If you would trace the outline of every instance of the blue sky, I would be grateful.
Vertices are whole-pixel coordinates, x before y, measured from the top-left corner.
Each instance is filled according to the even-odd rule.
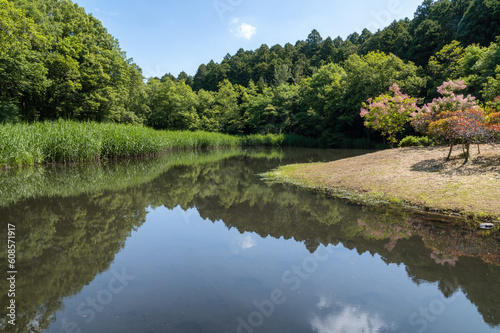
[[[373,32],[388,25],[393,20],[407,17],[412,18],[416,9],[423,0],[311,0],[307,1],[291,0],[283,1],[261,0],[193,0],[189,1],[175,0],[74,0],[81,6],[98,18],[113,36],[119,40],[121,48],[142,68],[145,76],[161,76],[169,71],[176,76],[182,71],[194,76],[199,65],[213,60],[219,63],[227,53],[234,54],[240,48],[251,50],[257,49],[261,44],[273,45],[290,43],[294,44],[298,40],[305,40],[312,29],[317,29],[323,38],[340,36],[345,39],[350,33],[367,28]]]

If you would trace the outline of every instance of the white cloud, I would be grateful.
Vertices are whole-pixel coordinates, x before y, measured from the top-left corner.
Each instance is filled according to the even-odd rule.
[[[232,28],[230,30],[231,33],[235,36],[239,38],[251,39],[257,32],[257,28],[249,24],[245,23],[243,23],[239,24],[239,19],[237,18],[232,18],[231,20],[231,24]]]

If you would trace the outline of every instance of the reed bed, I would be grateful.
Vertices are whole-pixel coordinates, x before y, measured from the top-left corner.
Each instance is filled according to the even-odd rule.
[[[235,136],[224,134],[199,131],[162,131],[142,126],[108,123],[82,122],[59,120],[52,122],[39,122],[31,124],[6,124],[0,125],[0,166],[12,166],[31,165],[45,163],[95,161],[105,158],[140,156],[152,155],[167,150],[172,150],[231,147],[242,146],[289,146],[318,147],[319,143],[313,139],[298,136],[269,134],[263,135]]]

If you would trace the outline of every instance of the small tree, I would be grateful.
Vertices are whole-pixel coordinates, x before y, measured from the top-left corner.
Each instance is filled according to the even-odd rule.
[[[364,102],[359,115],[365,119],[364,123],[366,127],[381,131],[383,136],[387,137],[388,142],[392,148],[397,141],[396,135],[403,131],[406,123],[408,123],[411,114],[417,110],[416,98],[412,98],[406,94],[402,94],[398,85],[394,83],[389,89],[394,95],[383,94],[373,99],[371,98],[367,100],[368,104]]]
[[[478,115],[484,116],[484,112],[480,112],[480,108],[477,104],[475,97],[470,95],[456,94],[467,87],[462,80],[444,82],[437,89],[442,97],[433,99],[431,103],[426,104],[411,114],[411,123],[416,131],[434,137],[435,139],[448,141],[450,148],[447,158],[449,160],[454,145],[462,141],[467,149],[466,156],[466,161],[468,158],[468,149],[473,137],[479,134],[475,131],[479,128],[473,119],[478,120]],[[459,129],[467,125],[471,126],[469,133],[465,133]],[[464,113],[455,114],[461,110],[467,110]],[[483,118],[480,123],[485,123]],[[434,124],[431,130],[430,124]]]
[[[437,120],[429,124],[428,132],[437,139],[446,140],[450,143],[450,147],[458,143],[464,144],[465,160],[464,164],[468,161],[470,144],[488,143],[492,143],[496,141],[500,138],[500,126],[494,123],[497,119],[494,113],[492,118],[486,114],[483,109],[470,109],[465,111],[443,112],[438,115]],[[447,160],[451,157],[451,147],[450,149]]]

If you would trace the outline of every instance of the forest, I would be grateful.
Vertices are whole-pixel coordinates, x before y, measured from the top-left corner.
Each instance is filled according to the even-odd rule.
[[[232,134],[291,134],[319,138],[329,147],[364,147],[381,139],[379,134],[363,126],[360,110],[364,102],[388,91],[396,83],[403,92],[417,98],[418,104],[422,105],[439,96],[437,88],[448,80],[463,80],[467,87],[465,93],[473,95],[482,103],[493,101],[500,91],[500,2],[493,0],[426,0],[417,8],[413,18],[395,21],[382,30],[354,32],[346,38],[323,37],[314,29],[305,40],[270,47],[264,44],[256,50],[238,50],[234,55],[228,54],[219,62],[202,63],[193,77],[182,71],[177,77],[168,73],[161,77],[144,78],[140,67],[130,59],[100,21],[69,0],[0,0],[0,122],[30,122],[61,119],[87,121],[141,124],[157,129],[180,130],[199,130]],[[414,134],[408,125],[405,134]]]

